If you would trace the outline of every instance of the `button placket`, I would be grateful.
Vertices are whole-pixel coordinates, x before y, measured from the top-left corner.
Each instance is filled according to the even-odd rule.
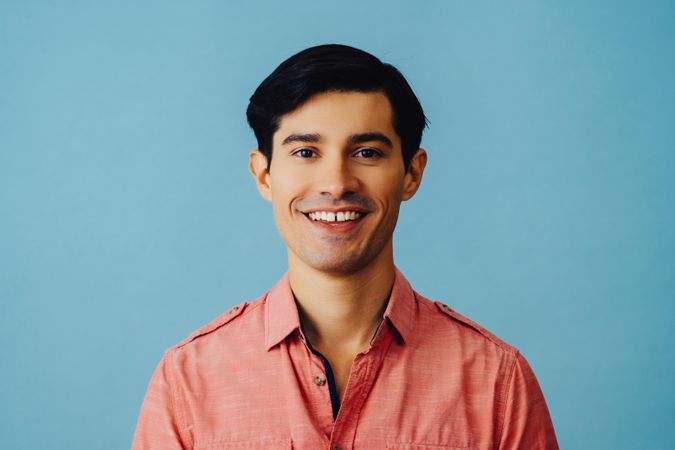
[[[340,414],[335,422],[331,436],[331,444],[342,442],[344,448],[352,448],[356,434],[358,418],[364,403],[375,382],[375,375],[381,366],[393,340],[393,333],[384,333],[381,339],[377,339],[378,343],[373,347],[375,351],[359,354],[355,357],[345,391]]]

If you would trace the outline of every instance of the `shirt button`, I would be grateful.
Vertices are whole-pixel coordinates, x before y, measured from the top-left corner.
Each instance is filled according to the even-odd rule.
[[[322,386],[325,384],[326,380],[323,376],[316,376],[314,380],[315,382],[318,386]]]

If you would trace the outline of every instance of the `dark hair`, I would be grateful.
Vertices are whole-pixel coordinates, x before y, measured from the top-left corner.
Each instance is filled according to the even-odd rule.
[[[362,50],[348,46],[335,44],[328,44],[308,48],[292,56],[283,62],[260,84],[251,97],[247,110],[247,120],[254,132],[261,152],[267,157],[268,169],[271,162],[273,137],[279,126],[281,117],[295,109],[315,94],[332,91],[357,92],[383,92],[391,102],[393,117],[393,126],[401,140],[404,166],[407,173],[410,160],[419,148],[423,130],[428,123],[419,101],[403,76],[394,66],[384,63],[374,56]]]

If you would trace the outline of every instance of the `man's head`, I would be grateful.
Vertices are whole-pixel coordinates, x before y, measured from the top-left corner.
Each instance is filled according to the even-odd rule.
[[[302,264],[323,272],[338,274],[354,273],[368,265],[392,256],[392,237],[401,203],[415,195],[426,163],[426,152],[419,147],[425,120],[420,104],[399,72],[363,51],[344,46],[328,45],[304,50],[283,63],[265,80],[252,96],[247,115],[260,145],[250,155],[250,168],[262,196],[272,202],[276,224],[289,249],[289,264]]]
[[[403,76],[395,67],[382,62],[374,56],[364,51],[344,45],[329,44],[309,48],[297,53],[280,64],[258,87],[251,97],[247,112],[248,122],[254,132],[258,142],[258,147],[267,158],[269,167],[272,160],[272,137],[278,129],[281,117],[295,109],[315,94],[332,91],[353,92],[382,92],[388,99],[393,110],[393,126],[402,143],[402,155],[406,172],[410,159],[419,147],[426,119],[419,101]]]

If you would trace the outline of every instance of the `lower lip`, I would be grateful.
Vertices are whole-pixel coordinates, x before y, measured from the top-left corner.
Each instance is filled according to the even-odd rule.
[[[312,225],[325,232],[342,234],[351,232],[357,228],[361,223],[366,215],[364,215],[360,218],[356,220],[350,220],[339,222],[332,222],[316,221],[303,214]]]

